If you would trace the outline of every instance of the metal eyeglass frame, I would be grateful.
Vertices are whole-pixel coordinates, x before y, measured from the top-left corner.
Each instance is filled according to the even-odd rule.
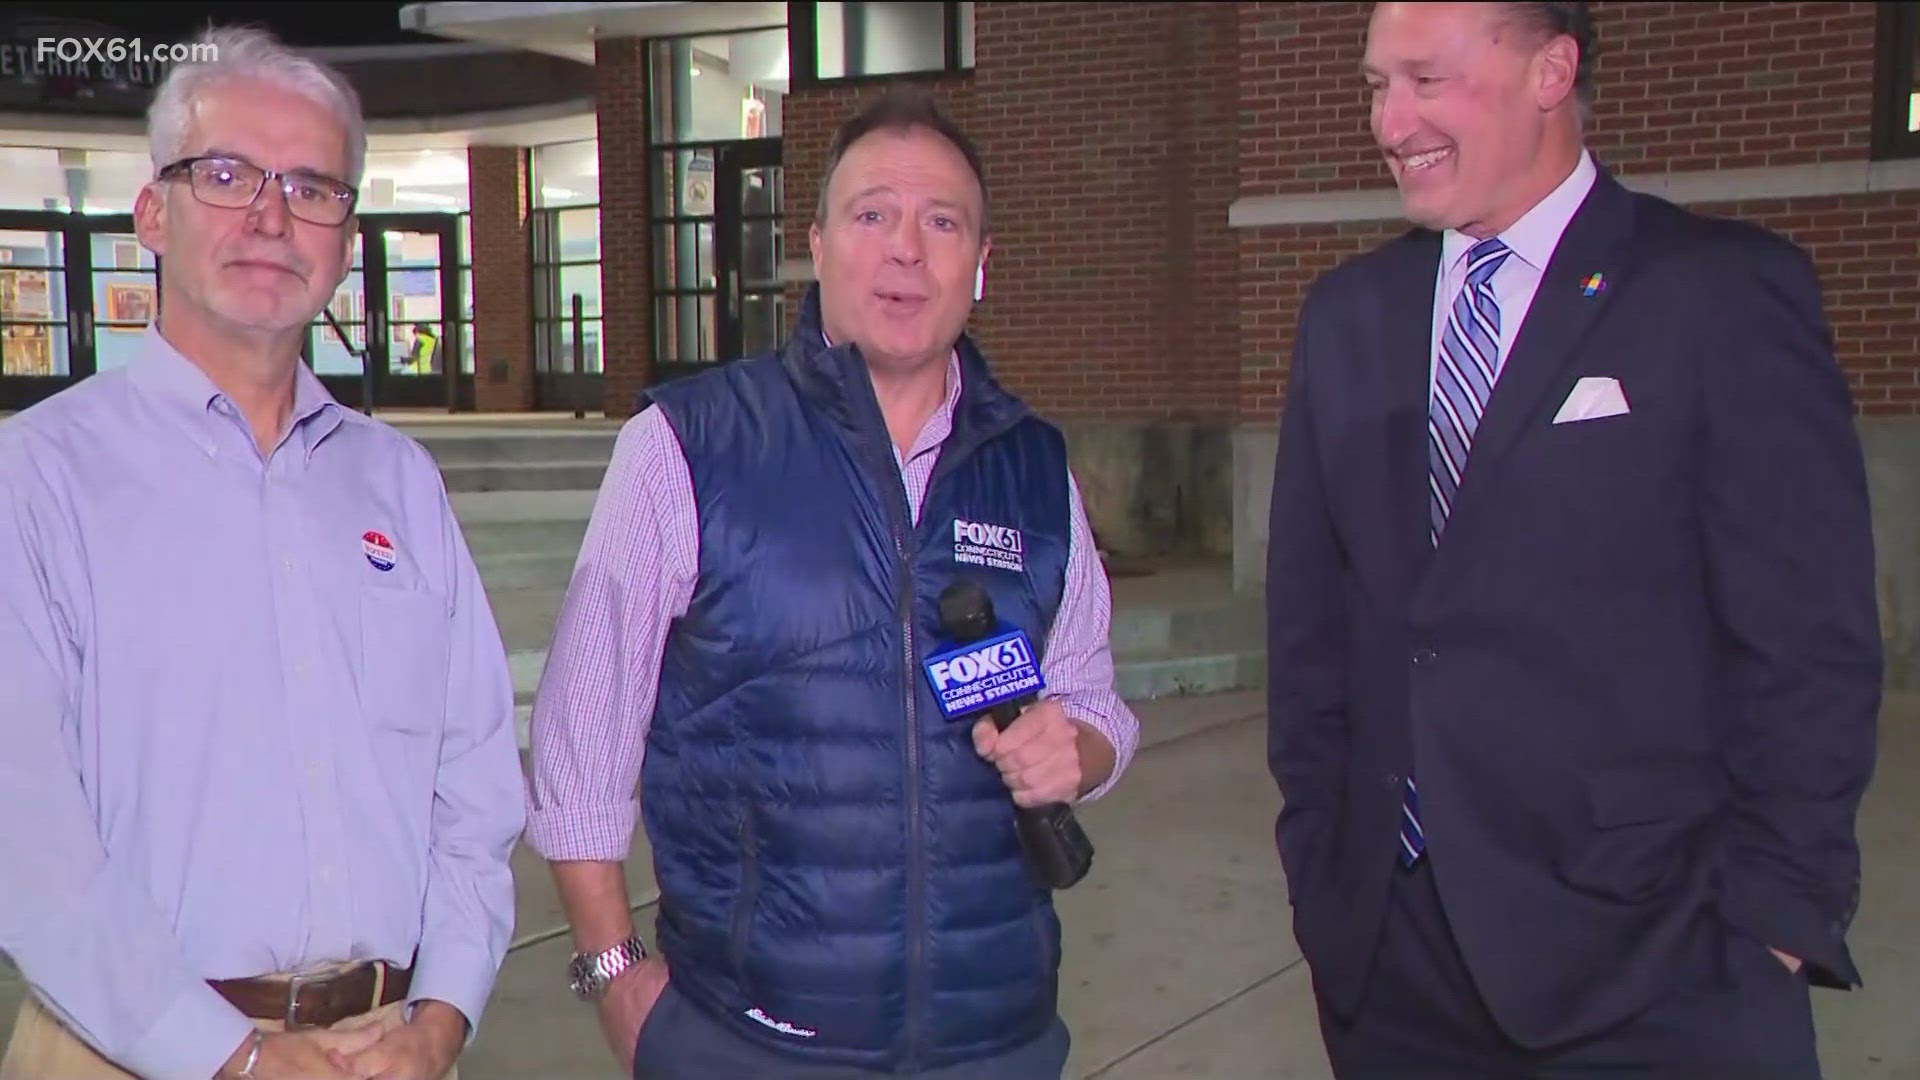
[[[270,180],[278,180],[289,211],[294,216],[306,222],[324,227],[339,227],[351,217],[357,205],[359,191],[343,181],[322,175],[303,171],[286,172],[266,169],[242,158],[226,155],[201,155],[180,159],[167,165],[156,173],[156,180],[169,180],[186,175],[189,189],[197,200],[207,205],[223,209],[243,209],[252,205]],[[239,170],[250,170],[259,174],[259,179],[243,201],[230,205],[212,201],[200,191],[194,179],[193,166],[203,162],[218,162]],[[336,186],[348,193],[338,220],[317,220],[297,208],[292,188],[301,181],[308,182],[320,181]]]

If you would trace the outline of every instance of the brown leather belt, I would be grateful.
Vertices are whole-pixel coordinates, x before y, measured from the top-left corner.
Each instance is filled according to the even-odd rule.
[[[335,972],[303,976],[214,980],[208,984],[250,1019],[284,1021],[288,1029],[323,1028],[403,999],[410,988],[412,968],[397,968],[382,960],[366,962]]]

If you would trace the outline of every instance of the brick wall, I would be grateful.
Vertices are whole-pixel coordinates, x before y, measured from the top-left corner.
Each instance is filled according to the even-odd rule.
[[[1593,4],[1598,44],[1595,119],[1589,142],[1602,163],[1622,173],[1683,172],[1865,160],[1870,132],[1875,19],[1872,3],[1613,3]],[[1237,4],[1241,42],[1241,196],[1381,189],[1392,182],[1367,132],[1367,105],[1358,73],[1369,3],[1328,3],[1309,5]],[[1804,245],[1819,266],[1839,355],[1864,414],[1920,414],[1920,200],[1911,192],[1726,204],[1695,209],[1755,220]],[[1281,400],[1295,314],[1305,285],[1321,270],[1400,231],[1403,221],[1241,230],[1238,240],[1243,333],[1240,414],[1247,421],[1273,422]]]
[[[475,407],[481,411],[523,411],[533,406],[531,302],[528,226],[526,212],[529,179],[525,150],[516,147],[478,146],[468,149],[474,304]]]
[[[1314,279],[1346,260],[1382,244],[1405,229],[1405,222],[1381,221],[1239,230],[1238,244],[1242,339],[1238,413],[1243,421],[1276,423],[1283,401],[1297,312],[1307,289]]]
[[[1806,248],[1816,259],[1839,361],[1846,372],[1859,413],[1868,416],[1920,416],[1920,190],[1847,196],[1749,201],[1697,206],[1702,212],[1754,221],[1777,231]]]
[[[1234,241],[1225,219],[1235,191],[1235,89],[1223,59],[1234,54],[1235,12],[1232,4],[981,3],[977,8],[975,73],[929,83],[981,149],[993,208],[994,248],[988,263],[986,301],[976,309],[974,328],[1004,382],[1048,416],[1062,420],[1223,419],[1231,414],[1239,336]],[[782,110],[790,254],[805,255],[804,228],[818,194],[819,170],[834,129],[878,88],[838,88],[790,94]]]
[[[651,204],[650,156],[646,151],[645,42],[634,37],[596,41],[596,85],[599,161],[602,339],[606,414],[615,417],[630,416],[637,394],[651,381],[653,354],[653,310],[651,292],[652,237],[648,218]]]

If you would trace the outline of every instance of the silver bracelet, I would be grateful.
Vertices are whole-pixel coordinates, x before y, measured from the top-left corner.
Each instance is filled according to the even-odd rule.
[[[264,1040],[263,1034],[257,1029],[252,1034],[252,1044],[245,1063],[237,1076],[243,1080],[252,1080],[260,1055]]]

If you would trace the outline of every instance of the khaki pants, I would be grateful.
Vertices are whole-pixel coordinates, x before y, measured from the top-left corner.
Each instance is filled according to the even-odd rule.
[[[23,1001],[4,1059],[0,1061],[0,1080],[138,1080],[106,1059],[70,1031],[29,993]],[[349,1031],[377,1023],[392,1028],[404,1023],[405,1000],[338,1022],[330,1030]],[[257,1028],[264,1032],[284,1031],[284,1021],[253,1020]],[[457,1080],[457,1067],[445,1074],[444,1080]]]

